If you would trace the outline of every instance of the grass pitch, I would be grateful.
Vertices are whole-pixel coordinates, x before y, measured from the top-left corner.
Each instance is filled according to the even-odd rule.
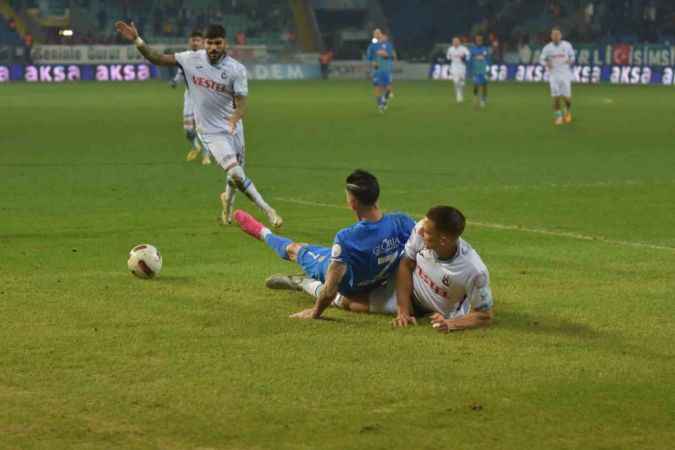
[[[224,178],[220,169],[183,162],[187,147],[181,131],[182,94],[161,83],[40,86],[18,83],[0,88],[0,449],[423,449],[671,449],[675,440],[675,205],[675,127],[673,121],[674,89],[653,87],[575,87],[573,125],[553,127],[546,85],[491,85],[489,106],[484,112],[453,103],[448,83],[398,83],[392,107],[383,117],[376,112],[368,84],[353,82],[253,82],[246,128],[248,172],[264,196],[286,218],[285,233],[298,240],[329,245],[335,232],[354,220],[344,204],[343,179],[356,166],[374,171],[382,184],[381,206],[420,215],[437,203],[459,206],[470,220],[466,235],[490,268],[496,301],[496,321],[489,329],[440,336],[427,324],[404,330],[391,330],[388,318],[328,311],[326,321],[294,322],[287,315],[310,305],[301,294],[267,291],[262,282],[269,273],[297,271],[235,228],[220,227],[216,221]],[[150,282],[131,278],[126,269],[127,250],[142,241],[157,245],[165,258],[162,276]],[[240,195],[237,205],[261,215]]]

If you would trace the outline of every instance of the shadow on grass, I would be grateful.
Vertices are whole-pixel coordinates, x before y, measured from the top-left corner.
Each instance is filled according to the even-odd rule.
[[[495,315],[494,322],[494,327],[512,329],[530,333],[539,333],[595,339],[602,335],[597,331],[585,324],[574,322],[556,317],[550,316],[533,315],[517,311],[502,310],[498,310]]]

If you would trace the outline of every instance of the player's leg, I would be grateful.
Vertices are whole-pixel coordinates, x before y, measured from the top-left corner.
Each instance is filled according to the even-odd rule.
[[[202,142],[205,144],[216,161],[227,173],[227,183],[225,191],[225,197],[228,196],[227,186],[234,186],[243,193],[266,214],[271,224],[275,227],[280,227],[284,221],[276,212],[263,198],[256,188],[252,180],[247,177],[242,166],[240,165],[238,155],[243,153],[243,149],[235,150],[243,145],[243,131],[241,130],[233,136],[229,134],[223,134],[205,135],[201,136]],[[224,222],[227,223],[227,211],[225,210],[221,216]],[[223,194],[221,194],[221,202],[223,199]]]
[[[190,144],[191,149],[189,151],[186,156],[186,160],[189,161],[195,160],[199,155],[202,150],[202,146],[197,135],[195,125],[193,108],[187,90],[184,94],[183,117],[183,128],[185,132],[186,138]]]
[[[571,109],[572,105],[571,98],[571,80],[565,80],[565,81],[562,87],[562,99],[565,104],[565,108],[564,121],[566,123],[572,123],[572,114]]]
[[[549,81],[550,85],[550,90],[553,104],[554,122],[555,125],[559,125],[563,124],[563,114],[561,110],[561,97],[558,80],[552,77]]]
[[[487,79],[483,79],[482,81],[481,88],[481,94],[480,105],[481,107],[485,107],[487,103],[487,98],[488,86]]]
[[[478,108],[479,104],[479,81],[478,77],[474,74],[473,81],[473,99],[474,107]]]
[[[465,79],[465,75],[460,71],[456,71],[453,75],[454,89],[457,103],[463,103],[463,95]]]

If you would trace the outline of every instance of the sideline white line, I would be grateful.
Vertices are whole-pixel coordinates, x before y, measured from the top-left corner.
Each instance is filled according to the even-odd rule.
[[[524,232],[580,240],[601,242],[607,244],[628,247],[644,248],[656,250],[663,250],[675,253],[675,247],[664,246],[640,242],[624,241],[611,239],[600,236],[593,236],[572,232],[556,231],[537,228],[532,228],[494,223],[473,221],[468,221],[469,225],[492,229]],[[347,207],[338,205],[291,198],[274,197],[274,200],[282,202],[311,206],[338,209],[347,209]],[[423,217],[424,214],[413,212],[413,216]]]

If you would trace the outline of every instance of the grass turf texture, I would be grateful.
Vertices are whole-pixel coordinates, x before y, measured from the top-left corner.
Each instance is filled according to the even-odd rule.
[[[235,228],[216,224],[223,174],[218,168],[183,162],[187,147],[180,128],[182,95],[162,83],[41,86],[22,84],[0,86],[0,318],[0,448],[44,449],[159,448],[344,449],[348,448],[561,449],[667,449],[675,439],[674,349],[675,193],[672,110],[675,90],[665,88],[575,87],[575,123],[554,128],[546,85],[492,85],[486,111],[454,104],[448,83],[398,83],[391,109],[381,117],[366,83],[253,82],[246,128],[248,172],[264,196],[285,216],[285,234],[302,241],[329,245],[335,232],[354,220],[344,204],[343,179],[355,167],[368,168],[381,178],[381,206],[420,215],[437,203],[459,206],[470,220],[465,237],[478,249],[491,270],[497,312],[493,328],[441,336],[426,323],[413,329],[391,330],[388,318],[328,311],[326,321],[294,322],[287,315],[310,305],[302,294],[267,291],[262,282],[269,273],[298,271]],[[164,257],[164,272],[154,281],[135,280],[125,269],[127,250],[141,242],[157,244]],[[237,204],[261,216],[241,194]]]

